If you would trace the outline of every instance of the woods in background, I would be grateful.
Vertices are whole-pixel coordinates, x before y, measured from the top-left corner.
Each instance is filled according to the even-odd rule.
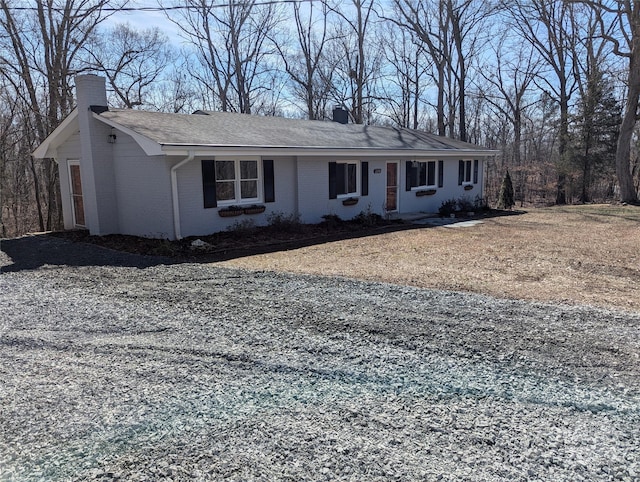
[[[159,0],[155,6],[176,26],[181,38],[170,40],[157,26],[140,30],[111,19],[121,8],[140,8],[133,0],[0,0],[0,159],[1,237],[60,228],[59,172],[53,160],[35,161],[30,154],[74,107],[73,79],[76,74],[90,72],[107,77],[111,106],[186,113],[201,109],[327,120],[335,104],[346,106],[353,122],[420,129],[499,150],[501,154],[487,167],[486,201],[495,205],[505,173],[510,171],[515,205],[564,203],[618,200],[635,203],[640,182],[636,120],[640,90],[640,2],[627,0],[321,0],[286,3],[240,0],[228,3],[205,0]]]

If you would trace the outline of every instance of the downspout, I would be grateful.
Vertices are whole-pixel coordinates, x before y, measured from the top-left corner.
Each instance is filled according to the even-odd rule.
[[[171,168],[171,176],[172,198],[174,229],[174,233],[176,240],[182,239],[180,224],[179,200],[178,196],[177,175],[176,170],[194,159],[194,152],[189,150],[189,154],[187,157]]]

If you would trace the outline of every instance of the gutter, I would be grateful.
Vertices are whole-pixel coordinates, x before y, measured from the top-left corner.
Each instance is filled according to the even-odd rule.
[[[178,196],[177,175],[176,170],[194,159],[195,155],[194,151],[190,150],[187,157],[171,168],[172,205],[173,209],[174,231],[174,235],[177,241],[178,240],[182,239],[180,224],[179,200]]]

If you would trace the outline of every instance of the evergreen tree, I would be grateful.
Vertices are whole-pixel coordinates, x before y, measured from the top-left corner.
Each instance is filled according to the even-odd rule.
[[[572,138],[573,166],[579,174],[580,186],[579,200],[584,203],[591,200],[593,195],[592,190],[595,182],[612,180],[605,184],[611,184],[615,178],[615,160],[619,128],[621,121],[621,106],[614,96],[612,83],[606,79],[601,72],[594,72],[587,81],[587,87],[578,104],[578,112],[573,121]]]
[[[499,209],[511,209],[515,205],[514,196],[514,191],[512,182],[511,177],[508,170],[507,170],[503,179],[499,193],[498,206]]]

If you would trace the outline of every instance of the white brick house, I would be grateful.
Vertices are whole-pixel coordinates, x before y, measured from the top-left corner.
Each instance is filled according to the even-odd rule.
[[[95,236],[116,233],[171,239],[208,234],[225,229],[237,221],[250,217],[257,224],[265,224],[270,213],[297,214],[304,223],[320,222],[324,214],[335,214],[347,220],[366,209],[379,214],[417,212],[436,212],[443,201],[453,198],[483,196],[483,178],[486,159],[495,155],[495,151],[415,130],[202,111],[187,115],[107,108],[104,78],[92,74],[76,77],[77,107],[34,152],[35,158],[54,158],[59,166],[65,229],[85,227]]]

